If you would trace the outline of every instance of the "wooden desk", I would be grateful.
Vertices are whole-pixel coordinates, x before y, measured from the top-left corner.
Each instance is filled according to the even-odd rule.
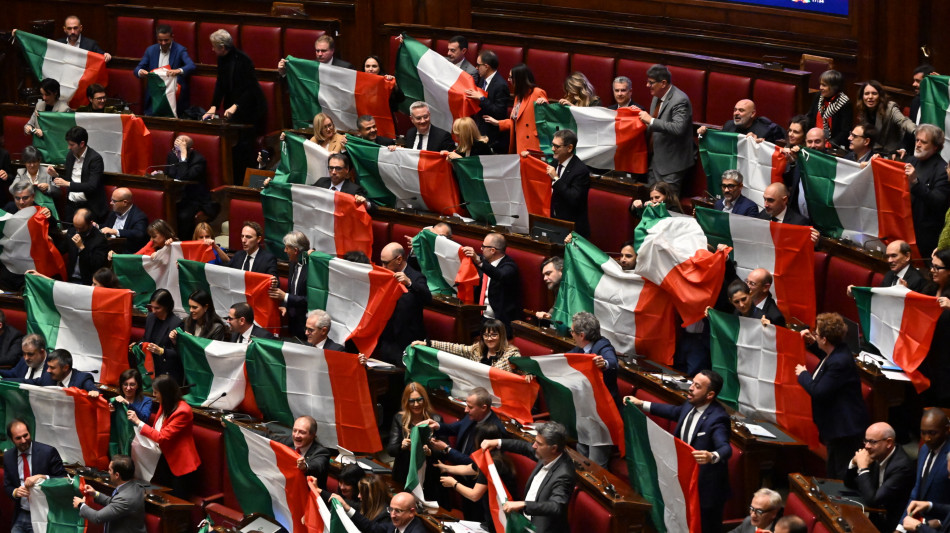
[[[566,352],[575,347],[573,340],[569,337],[560,336],[557,331],[551,328],[543,328],[525,321],[515,320],[511,323],[514,336],[526,339],[540,345],[550,347],[556,353],[561,353]]]
[[[877,366],[863,362],[858,358],[856,362],[861,380],[871,387],[871,393],[869,411],[871,422],[888,421],[890,408],[901,405],[908,396],[912,397],[917,394],[912,385],[909,381],[900,381],[888,379]]]
[[[876,531],[875,527],[864,513],[859,505],[847,503],[839,499],[833,499],[819,489],[817,483],[819,479],[798,473],[793,473],[788,475],[789,481],[789,492],[797,495],[807,507],[814,512],[818,520],[824,524],[830,531],[841,533],[859,533]]]

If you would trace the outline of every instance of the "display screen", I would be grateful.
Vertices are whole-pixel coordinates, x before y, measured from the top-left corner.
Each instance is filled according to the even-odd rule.
[[[847,16],[849,11],[849,0],[730,0],[734,3],[738,3],[782,8],[836,15]]]

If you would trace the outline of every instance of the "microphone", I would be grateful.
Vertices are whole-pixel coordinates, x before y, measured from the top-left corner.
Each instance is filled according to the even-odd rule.
[[[226,391],[224,391],[216,398],[203,407],[208,408],[209,408],[215,403],[222,398],[228,395]]]
[[[440,211],[440,215],[444,216],[446,215],[446,211],[449,210],[459,207],[463,207],[468,205],[472,202],[465,201],[451,206],[448,206],[444,208]]]

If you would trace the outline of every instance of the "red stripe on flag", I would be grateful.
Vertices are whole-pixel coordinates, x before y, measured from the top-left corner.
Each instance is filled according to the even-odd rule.
[[[449,89],[448,98],[448,103],[454,119],[470,116],[478,113],[481,109],[479,101],[469,98],[465,94],[467,90],[473,90],[483,97],[487,96],[486,92],[476,86],[474,78],[461,70],[458,77]]]
[[[61,280],[67,280],[65,263],[62,256],[53,243],[48,233],[49,227],[49,220],[44,216],[40,214],[41,208],[35,205],[36,212],[27,222],[28,229],[30,236],[30,255],[34,262],[35,269],[41,274],[51,277],[59,275]]]
[[[802,265],[814,265],[814,247],[811,241],[811,227],[771,222],[770,231],[774,248],[774,279],[773,286],[775,290],[776,302],[782,313],[788,319],[795,318],[807,324],[815,323],[816,305],[813,291],[802,291],[803,288],[814,286],[814,268],[802,268]]]
[[[372,217],[367,213],[365,204],[357,205],[354,195],[337,192],[334,195],[334,225],[333,229],[337,255],[342,257],[346,252],[353,250],[361,251],[369,257],[373,257],[372,246],[373,242],[372,223]]]
[[[359,325],[352,331],[347,340],[352,340],[362,353],[370,354],[374,351],[379,337],[386,325],[394,310],[399,297],[408,291],[403,285],[397,282],[393,276],[393,272],[381,267],[373,266],[373,270],[369,274],[370,291],[369,291],[370,299],[367,303]]]
[[[338,442],[340,446],[353,451],[373,453],[383,450],[379,434],[376,428],[376,421],[372,410],[364,407],[373,404],[373,399],[370,393],[367,375],[357,356],[352,354],[325,350],[324,357],[326,361],[333,397]]]
[[[354,97],[358,116],[369,115],[373,116],[378,130],[378,134],[390,138],[396,138],[395,127],[392,116],[392,112],[389,106],[391,92],[395,87],[395,80],[388,80],[383,76],[361,72],[357,72]]]
[[[260,410],[255,397],[251,381],[248,377],[246,364],[244,364],[242,370],[246,385],[244,398],[236,409],[240,412],[246,413],[259,419],[264,419],[264,415]]]
[[[502,522],[498,495],[494,484],[490,478],[490,465],[494,464],[489,451],[484,449],[476,449],[470,456],[480,472],[487,478],[487,495],[490,511],[491,519],[494,524],[496,533],[506,533],[506,524]],[[505,486],[505,494],[503,500],[507,502],[510,498],[510,494]]]
[[[905,294],[903,311],[900,328],[900,333],[894,346],[893,361],[908,374],[918,394],[930,387],[930,381],[918,369],[929,352],[937,322],[942,310],[939,306],[935,297],[927,296],[912,291]]]
[[[644,280],[644,286],[640,293],[635,309],[635,347],[637,354],[641,354],[652,360],[669,366],[673,365],[673,357],[675,349],[676,327],[673,303],[669,295],[658,286],[648,280]]]
[[[280,334],[281,318],[277,301],[269,297],[269,291],[274,277],[267,274],[252,272],[244,272],[244,277],[246,301],[254,311],[255,322],[275,334]]]
[[[615,121],[615,132],[617,148],[615,154],[615,169],[638,173],[646,173],[648,166],[648,156],[646,138],[646,126],[639,118],[640,109],[636,108],[625,107],[617,110],[617,115]]]
[[[676,266],[667,274],[660,286],[674,297],[674,303],[685,324],[689,325],[704,318],[706,308],[715,305],[721,286],[725,271],[725,264],[731,247],[713,253],[703,250],[698,250],[693,257]]]
[[[699,466],[692,454],[693,448],[681,440],[674,437],[674,442],[677,459],[677,479],[680,484],[681,490],[686,500],[685,508],[689,531],[701,531],[701,521],[698,491],[698,482]]]
[[[776,347],[777,355],[774,393],[777,423],[799,439],[808,444],[810,449],[818,450],[822,447],[813,418],[810,395],[798,384],[795,366],[807,364],[804,343],[799,333],[782,327],[776,327]]]
[[[290,448],[272,440],[269,444],[275,455],[277,467],[285,478],[285,496],[291,515],[294,533],[308,533],[303,520],[308,506],[307,499],[310,492],[304,473],[296,467],[298,454]]]
[[[452,173],[452,166],[439,152],[421,151],[419,155],[418,169],[419,182],[422,199],[430,211],[444,215],[465,213],[459,206],[461,202],[457,182]]]
[[[89,103],[86,91],[89,85],[95,84],[99,84],[103,86],[108,86],[108,74],[104,55],[91,52],[87,52],[85,69],[77,85],[77,89],[70,100],[69,104],[70,108],[75,109]]]
[[[92,302],[92,319],[97,332],[102,350],[102,365],[99,376],[99,383],[117,384],[121,373],[128,367],[127,353],[130,341],[131,325],[132,292],[125,289],[110,289],[98,287],[93,289]]]
[[[474,290],[480,281],[480,277],[477,268],[471,258],[465,255],[462,248],[460,246],[458,253],[461,264],[454,280],[456,285],[457,297],[465,303],[474,304]]]
[[[322,500],[320,494],[316,485],[315,478],[309,476],[308,481],[314,480],[310,487],[310,493],[307,498],[307,505],[304,518],[304,525],[309,533],[322,533],[329,528],[329,524],[325,524],[322,517],[319,504]]]
[[[501,399],[501,406],[495,410],[517,420],[523,424],[530,424],[533,420],[531,409],[535,402],[540,387],[536,381],[526,382],[524,376],[519,375],[489,366],[489,376],[494,394]]]
[[[122,172],[126,174],[141,175],[147,174],[147,170],[150,163],[151,149],[150,133],[140,117],[129,115],[122,115],[123,130],[121,156]]]
[[[533,157],[528,157],[520,159],[520,168],[522,189],[524,196],[526,208],[529,213],[543,216],[550,217],[551,192],[552,192],[551,180],[546,170],[548,165],[544,162]]]
[[[770,174],[771,178],[771,183],[776,183],[783,182],[783,176],[787,166],[788,160],[783,152],[781,147],[775,145],[771,159],[771,170]]]
[[[874,174],[874,184],[877,207],[878,225],[880,239],[886,243],[896,240],[903,240],[911,244],[913,257],[920,257],[916,245],[916,235],[914,230],[911,207],[911,196],[907,179],[904,173],[904,163],[881,158],[870,161]]]
[[[570,366],[585,375],[591,385],[598,415],[608,428],[613,442],[619,449],[621,456],[625,455],[626,448],[624,442],[624,426],[618,409],[603,380],[603,372],[593,363],[594,355],[582,353],[565,353],[564,356]]]
[[[110,432],[110,419],[111,415],[107,402],[102,398],[93,398],[88,396],[88,392],[71,386],[63,391],[72,398],[74,405],[75,426],[85,465],[100,468],[106,468],[109,463],[108,451]]]
[[[216,256],[211,245],[206,244],[202,241],[181,241],[180,243],[183,256],[183,259],[201,262],[209,262],[214,260]]]

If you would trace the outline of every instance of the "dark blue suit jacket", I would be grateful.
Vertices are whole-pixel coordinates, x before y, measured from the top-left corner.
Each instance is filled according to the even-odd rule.
[[[176,42],[172,42],[169,58],[169,66],[173,69],[181,69],[182,73],[177,80],[181,89],[177,107],[179,111],[186,109],[189,103],[188,80],[189,76],[195,71],[196,67],[188,54],[186,47]],[[147,48],[143,57],[132,73],[137,76],[140,69],[151,71],[158,67],[160,51],[160,45],[156,43]],[[146,114],[150,114],[149,96],[146,92]]]
[[[137,252],[146,245],[149,240],[147,229],[149,223],[148,218],[143,211],[136,206],[132,205],[128,214],[124,228],[120,230],[118,236],[127,239],[124,253],[133,254]],[[118,215],[114,211],[110,211],[101,227],[113,228]]]
[[[12,378],[25,378],[28,372],[29,368],[24,359],[21,357],[14,367],[8,370],[0,370],[0,377],[7,379]],[[43,373],[48,375],[48,370],[45,363]]]
[[[268,274],[272,276],[277,276],[277,262],[276,257],[264,248],[259,248],[256,256],[250,270],[253,272]],[[236,252],[232,257],[228,267],[241,270],[248,254],[243,249]]]
[[[34,441],[32,444],[31,475],[43,474],[52,477],[64,477],[66,473],[59,453],[54,447]],[[20,510],[20,498],[13,498],[13,491],[21,485],[17,466],[18,452],[15,447],[7,450],[4,455],[4,493],[14,501],[14,521]]]
[[[98,391],[91,373],[73,370],[68,387],[76,387],[88,391]],[[29,379],[16,378],[9,380],[16,382],[45,387],[57,386],[57,384],[53,379],[49,372],[44,372],[39,378]]]
[[[870,422],[864,402],[861,395],[861,387],[857,366],[846,344],[842,343],[827,355],[818,369],[815,376],[805,370],[798,377],[798,381],[811,397],[814,422],[818,429],[820,440],[825,444],[834,439],[863,435]],[[820,357],[825,355],[813,346],[808,349]]]
[[[732,212],[734,214],[753,217],[757,217],[759,213],[758,206],[751,200],[744,196],[740,195],[736,202]],[[721,211],[724,210],[724,199],[717,199],[714,205],[714,209]]]
[[[295,270],[291,264],[289,268],[287,298],[286,306],[287,312],[287,319],[290,335],[298,338],[305,339],[305,326],[307,315],[307,281],[308,269],[307,265],[298,263],[298,267]],[[336,350],[337,348],[326,347],[325,349],[332,349]],[[295,283],[295,277],[299,278]],[[296,290],[292,290],[295,284]],[[338,351],[345,351],[341,349]]]
[[[618,364],[618,359],[614,348],[607,338],[603,337],[594,342],[590,351],[590,355],[598,355],[603,356],[608,365],[603,369],[603,380],[615,402],[620,406],[620,396],[617,384]],[[579,347],[575,347],[567,353],[584,353],[583,349]]]
[[[446,455],[447,461],[452,464],[472,464],[470,454],[475,451],[475,441],[474,433],[478,425],[468,415],[455,422],[441,425],[438,435],[443,436],[456,436],[456,447],[451,449]],[[502,434],[502,438],[507,438],[508,434],[503,423],[492,410],[483,423],[497,426]]]
[[[927,445],[923,445],[919,451],[915,473],[916,481],[908,500],[930,501],[936,503],[950,501],[950,479],[947,475],[947,453],[950,448],[946,440],[937,453],[933,465],[926,481],[922,483],[921,476],[924,464],[931,450]],[[936,509],[932,509],[923,515],[927,519],[938,519],[943,520],[949,511]],[[906,501],[905,507],[899,523],[906,517]]]
[[[704,450],[718,453],[719,461],[714,464],[705,464],[700,466],[698,483],[701,508],[706,508],[722,506],[730,498],[731,490],[728,477],[728,462],[731,456],[730,433],[731,429],[729,417],[725,409],[718,402],[714,401],[704,410],[696,427],[691,445],[695,450]],[[659,403],[651,403],[650,413],[667,419],[678,421],[673,434],[679,436],[679,430],[693,406],[687,403],[676,406]]]

